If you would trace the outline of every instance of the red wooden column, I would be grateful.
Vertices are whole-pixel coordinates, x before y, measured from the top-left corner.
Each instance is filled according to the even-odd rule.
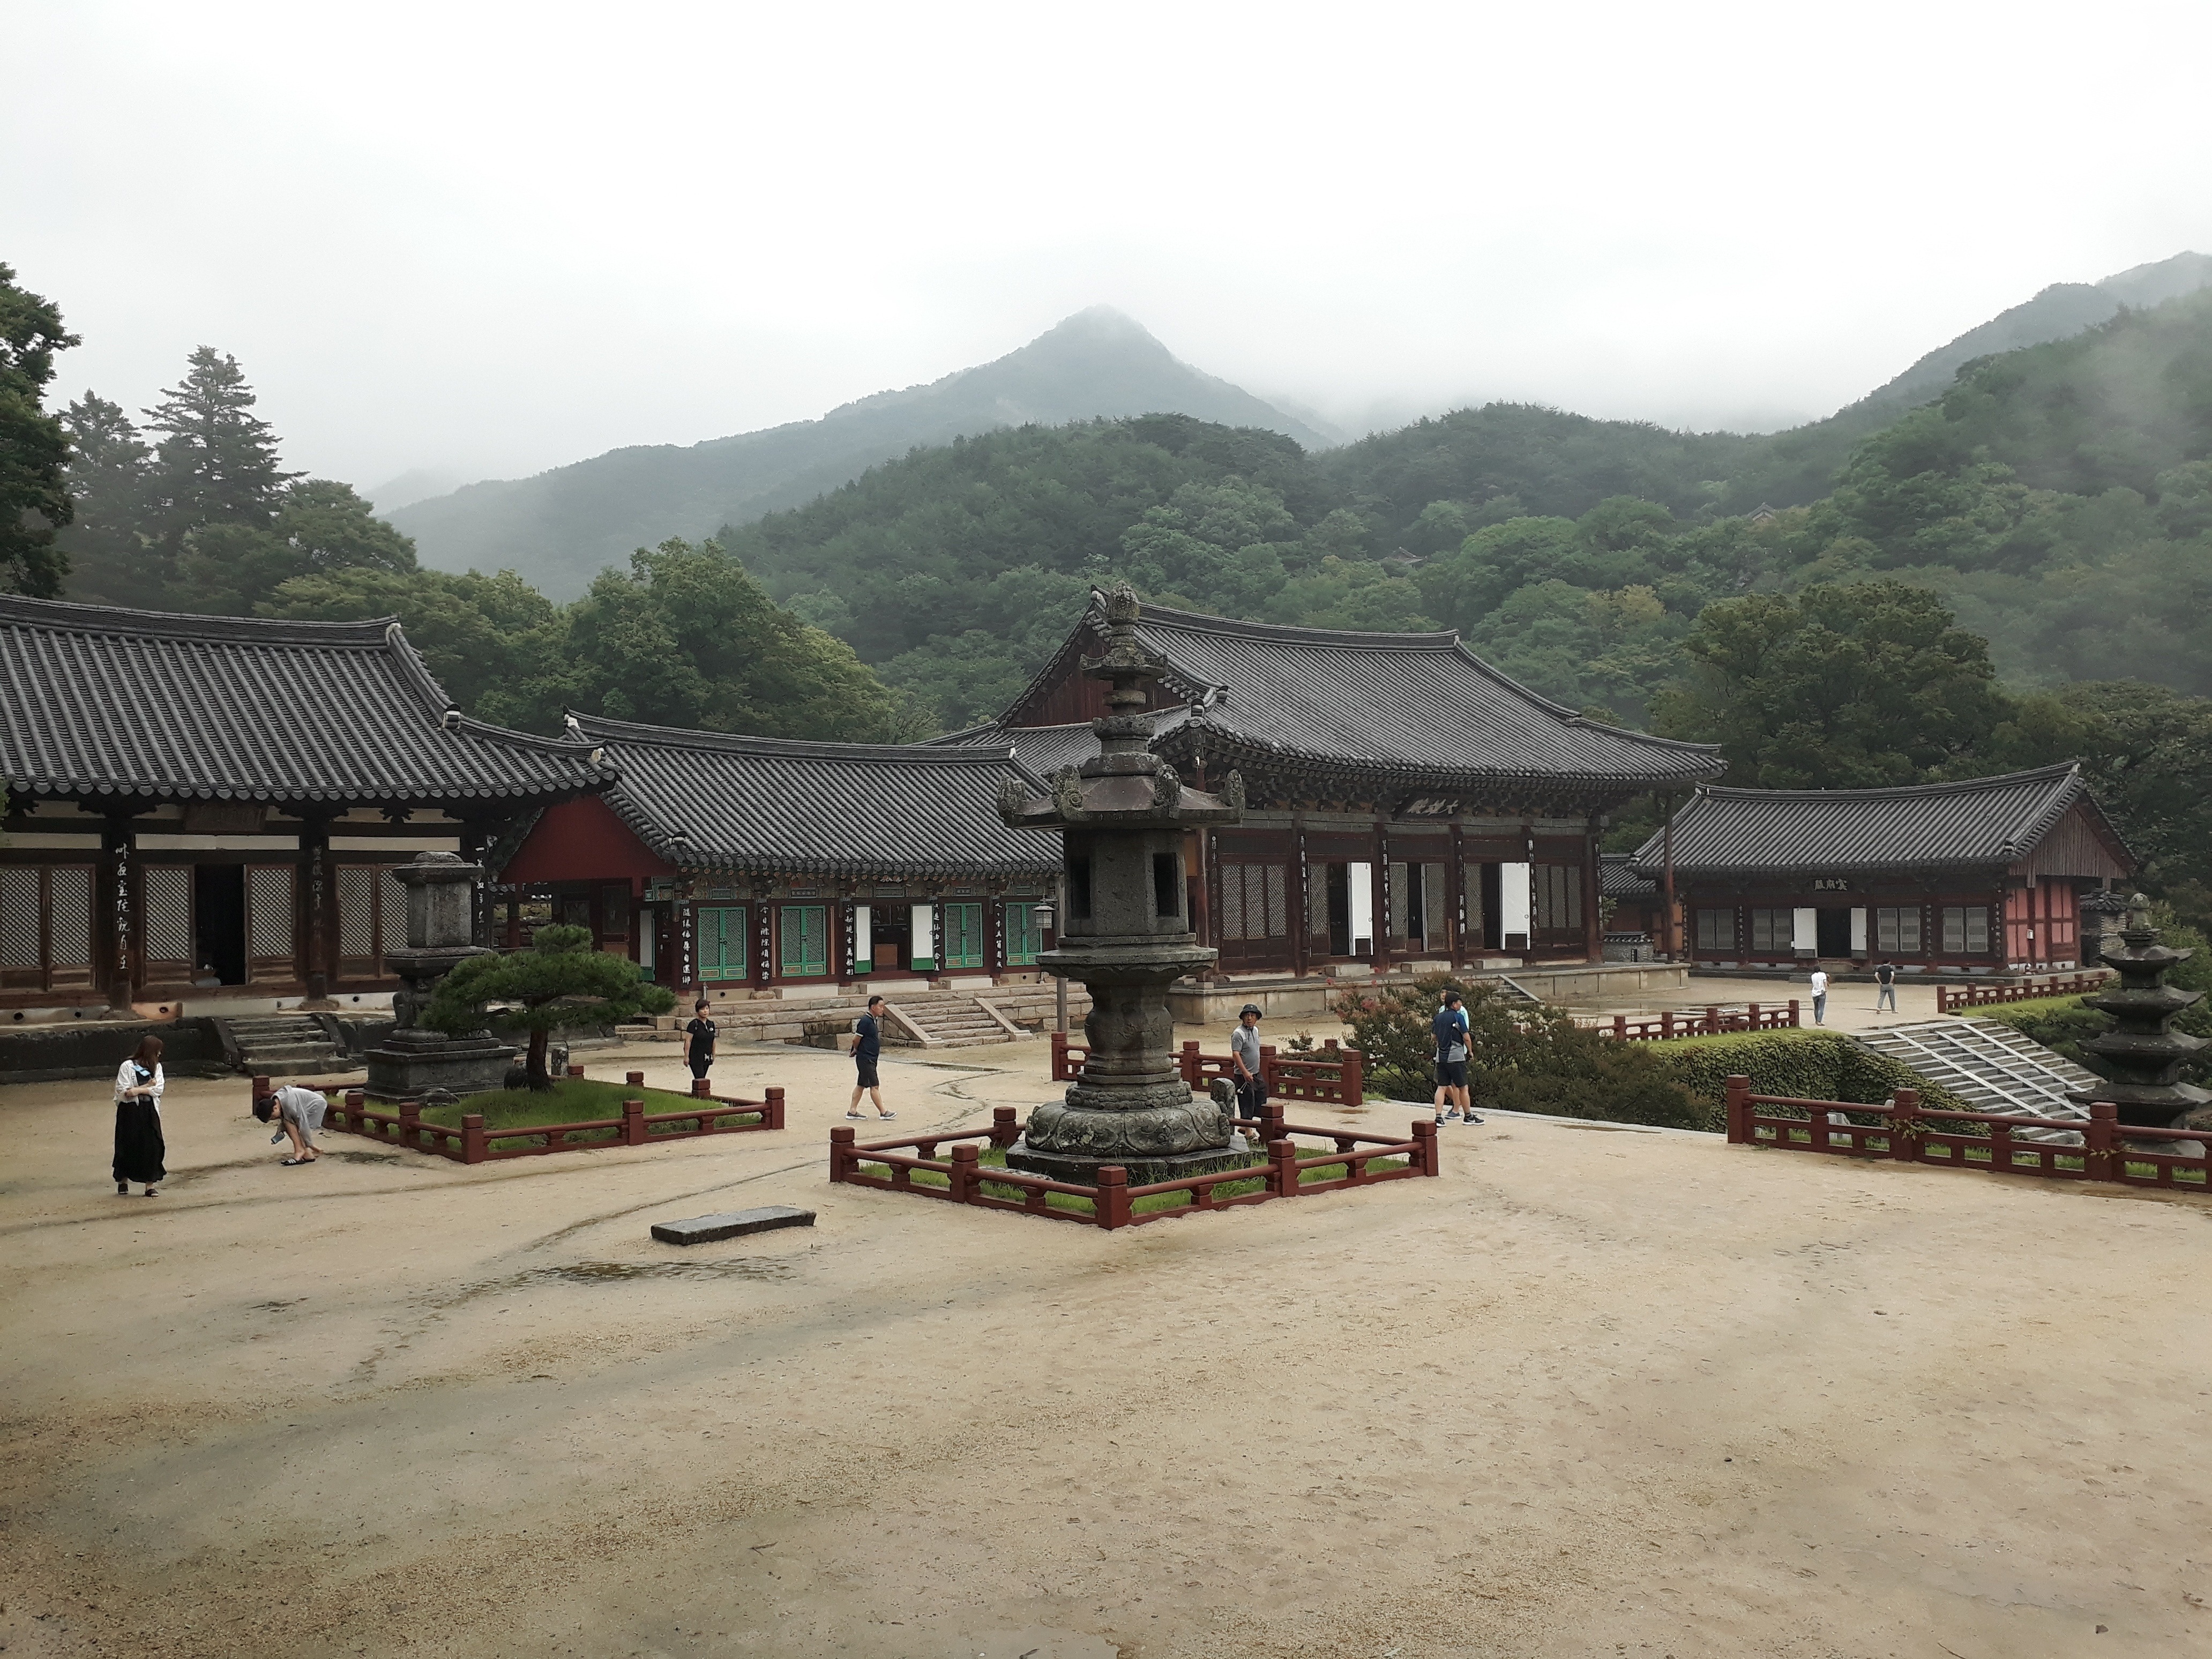
[[[1294,814],[1291,839],[1292,864],[1287,873],[1286,917],[1291,932],[1291,957],[1293,973],[1302,977],[1309,970],[1310,942],[1309,875],[1304,814]]]
[[[1463,951],[1466,914],[1464,840],[1463,827],[1455,821],[1449,826],[1446,896],[1448,951],[1452,965],[1456,969],[1466,959]]]
[[[1582,875],[1583,926],[1586,961],[1593,964],[1602,961],[1603,922],[1601,912],[1601,876],[1600,849],[1601,831],[1598,815],[1592,814],[1586,825]]]

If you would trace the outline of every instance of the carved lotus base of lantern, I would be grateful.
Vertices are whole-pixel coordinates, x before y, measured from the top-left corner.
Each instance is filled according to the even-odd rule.
[[[1096,1185],[1098,1170],[1113,1164],[1125,1170],[1128,1184],[1133,1186],[1243,1169],[1260,1161],[1239,1136],[1234,1136],[1230,1146],[1165,1156],[1145,1156],[1133,1153],[1085,1157],[1038,1151],[1020,1139],[1006,1152],[1007,1166],[1034,1175],[1085,1186]]]

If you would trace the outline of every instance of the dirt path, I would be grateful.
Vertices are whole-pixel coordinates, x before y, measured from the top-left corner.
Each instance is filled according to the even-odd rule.
[[[0,1088],[0,1246],[5,1252],[0,1641],[9,1655],[180,1654],[1103,1656],[1856,1656],[2179,1655],[2210,1643],[2212,1322],[2197,1310],[2212,1204],[1723,1147],[1707,1138],[1516,1121],[1451,1133],[1443,1178],[1104,1234],[827,1186],[820,1155],[850,1072],[837,1056],[779,1048],[726,1060],[719,1083],[785,1082],[788,1132],[471,1170],[335,1137],[319,1168],[280,1170],[238,1082],[176,1085],[167,1114],[174,1178],[159,1200],[115,1199],[105,1181],[108,1113],[96,1085]],[[902,1125],[965,1119],[1044,1093],[1041,1044],[985,1054],[986,1070],[887,1063]],[[648,1242],[649,1220],[767,1200],[818,1208],[818,1226],[684,1251]],[[652,1081],[678,1081],[673,1051],[654,1051]]]

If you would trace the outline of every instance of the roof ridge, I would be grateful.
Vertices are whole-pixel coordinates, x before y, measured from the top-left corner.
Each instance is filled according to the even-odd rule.
[[[569,711],[578,728],[605,741],[678,749],[695,749],[799,759],[870,760],[908,763],[1008,763],[1004,748],[928,744],[847,744],[813,739],[787,739],[627,721]]]
[[[1340,648],[1394,649],[1443,651],[1461,643],[1456,629],[1420,632],[1322,629],[1292,624],[1247,622],[1233,617],[1183,611],[1141,600],[1137,626],[1153,620],[1193,630],[1269,639],[1285,643],[1307,643]],[[1092,608],[1103,607],[1103,596],[1100,589],[1092,589]]]
[[[254,643],[325,646],[350,644],[374,649],[385,645],[386,631],[399,621],[395,616],[339,622],[228,616],[146,610],[0,594],[0,621],[70,632],[154,634],[167,637],[204,639],[216,643],[240,643],[241,629]]]
[[[1971,779],[1936,781],[1916,784],[1854,788],[1786,790],[1711,784],[1699,787],[1697,793],[1716,797],[1796,800],[1850,800],[1922,797],[1962,793],[2080,775],[2080,760],[2069,760],[2041,767]]]

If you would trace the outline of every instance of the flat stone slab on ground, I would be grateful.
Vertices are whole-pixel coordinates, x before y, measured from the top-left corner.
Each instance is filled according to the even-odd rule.
[[[791,1226],[812,1226],[817,1217],[814,1211],[787,1206],[767,1206],[651,1225],[651,1237],[657,1241],[682,1245],[712,1242],[761,1231]]]

